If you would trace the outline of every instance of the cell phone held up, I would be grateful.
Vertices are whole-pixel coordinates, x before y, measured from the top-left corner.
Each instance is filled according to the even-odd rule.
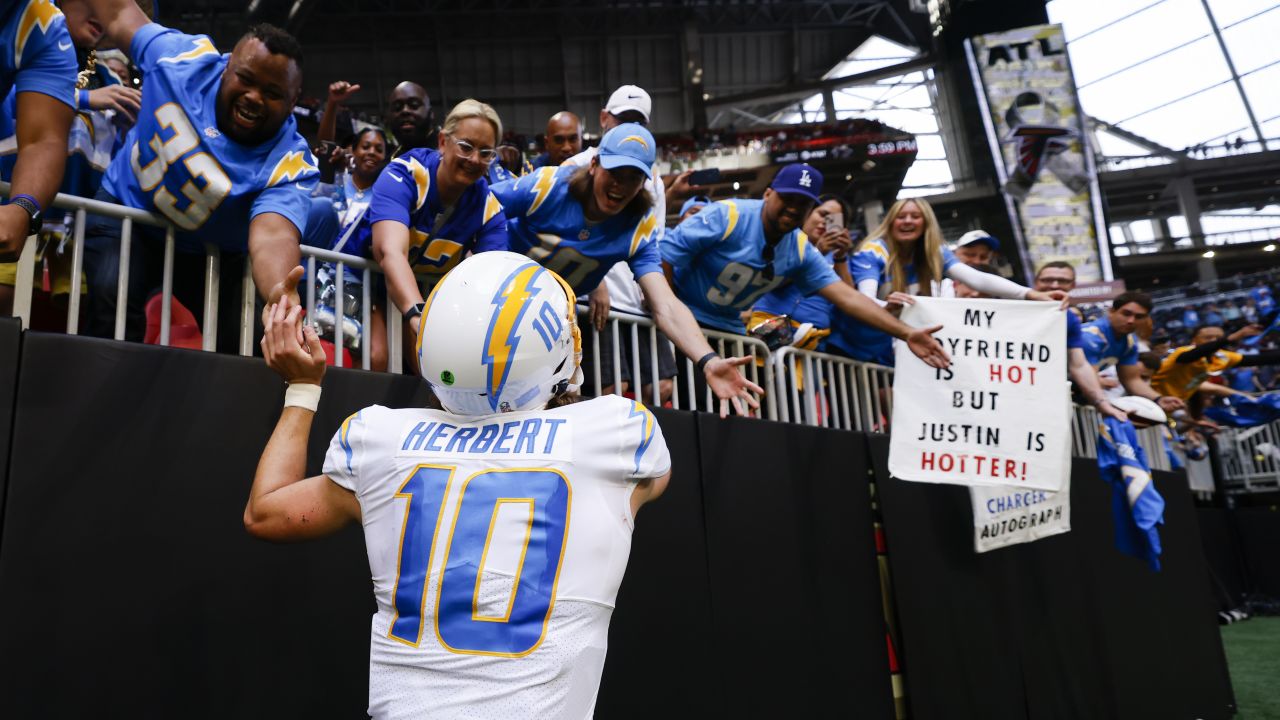
[[[688,185],[697,187],[710,185],[718,183],[721,178],[721,173],[719,168],[707,168],[692,172],[687,179]]]
[[[825,221],[825,231],[828,232],[837,231],[844,228],[844,220],[842,214],[838,213],[831,213],[826,216]]]

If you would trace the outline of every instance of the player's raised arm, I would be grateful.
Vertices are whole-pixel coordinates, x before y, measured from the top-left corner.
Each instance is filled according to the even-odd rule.
[[[132,39],[137,30],[151,21],[133,0],[87,0],[96,18],[103,27],[105,36],[109,42],[128,55],[131,51]]]
[[[354,493],[338,485],[325,475],[305,477],[306,451],[311,425],[320,395],[320,385],[325,369],[325,356],[315,332],[309,325],[301,329],[301,307],[289,301],[287,296],[268,308],[261,345],[267,364],[289,383],[283,411],[260,459],[243,519],[247,531],[258,538],[275,541],[303,540],[326,535],[360,518],[360,508]]]

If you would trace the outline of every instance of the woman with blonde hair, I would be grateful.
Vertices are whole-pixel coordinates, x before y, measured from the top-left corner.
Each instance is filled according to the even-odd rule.
[[[876,230],[863,241],[848,261],[851,280],[856,289],[872,298],[892,312],[898,312],[904,304],[914,304],[913,296],[930,296],[944,277],[960,282],[982,294],[996,298],[1038,300],[1066,300],[1064,291],[1040,292],[1017,284],[996,275],[985,273],[960,262],[945,244],[935,214],[927,201],[921,198],[899,199],[893,204]],[[832,330],[826,344],[832,351],[860,360],[892,366],[894,362],[891,337],[844,314],[832,313]]]
[[[497,157],[497,145],[503,133],[500,119],[492,107],[472,98],[458,103],[448,114],[438,135],[438,149],[417,148],[406,151],[389,163],[375,183],[367,216],[372,227],[372,254],[383,269],[391,298],[403,314],[411,334],[405,348],[414,348],[425,297],[440,278],[470,253],[507,249],[506,219],[484,176]]]

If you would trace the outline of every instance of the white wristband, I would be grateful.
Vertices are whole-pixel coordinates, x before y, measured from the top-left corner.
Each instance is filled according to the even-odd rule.
[[[321,386],[316,384],[304,383],[289,384],[285,394],[284,407],[300,407],[315,412],[317,409],[321,394]]]

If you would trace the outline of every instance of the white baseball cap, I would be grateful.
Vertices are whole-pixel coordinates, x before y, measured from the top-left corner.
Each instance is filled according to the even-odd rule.
[[[998,239],[983,230],[975,230],[964,233],[956,243],[956,247],[962,247],[976,243],[985,244],[994,251],[1000,251],[1000,243]]]
[[[649,94],[643,89],[634,85],[624,85],[615,90],[610,97],[605,107],[609,113],[616,115],[629,111],[636,111],[642,114],[646,122],[649,121],[652,104]]]

